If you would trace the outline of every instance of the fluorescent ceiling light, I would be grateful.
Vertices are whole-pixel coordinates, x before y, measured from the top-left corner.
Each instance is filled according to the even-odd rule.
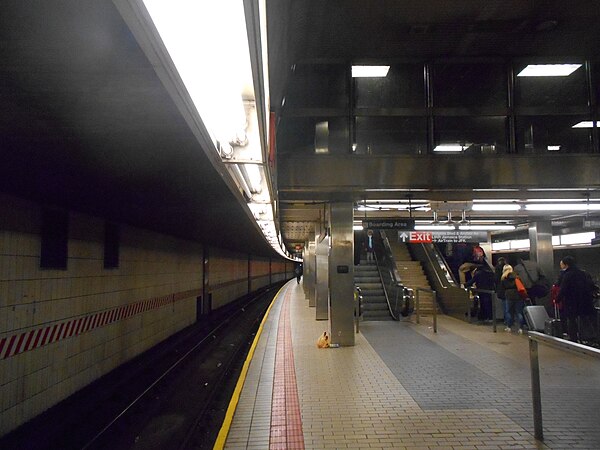
[[[433,151],[436,152],[461,152],[464,150],[465,146],[458,144],[441,144],[437,146],[436,146]]]
[[[577,233],[564,235],[560,235],[560,241],[561,245],[587,244],[591,244],[591,240],[595,238],[595,232],[585,232],[583,233]]]
[[[560,145],[548,145],[547,148],[548,151],[559,151],[561,147]]]
[[[572,126],[572,128],[593,128],[594,126],[595,121],[582,121]]]
[[[596,210],[600,210],[600,203],[586,204],[588,203],[547,203],[545,204],[529,204],[525,206],[526,210],[533,211],[577,211]]]
[[[380,66],[358,65],[352,65],[352,78],[363,77],[386,77],[389,70],[390,66]]]
[[[503,188],[499,189],[493,188],[485,188],[481,189],[473,189],[474,192],[510,192],[519,191],[519,189],[509,188]],[[494,200],[490,200],[488,201],[492,201]],[[478,200],[473,200],[476,201]]]
[[[353,225],[353,230],[355,231],[359,231],[364,229],[362,225]]]
[[[537,77],[560,76],[568,76],[580,67],[581,67],[581,64],[533,64],[525,67],[517,76],[520,77]]]
[[[512,225],[497,225],[492,224],[488,225],[460,225],[458,230],[471,230],[485,231],[506,230],[514,230],[516,226]]]
[[[472,209],[474,211],[517,211],[521,209],[521,206],[517,204],[488,204],[476,203],[478,204],[473,204]]]
[[[418,231],[445,231],[454,230],[457,228],[453,225],[415,225],[414,229]]]

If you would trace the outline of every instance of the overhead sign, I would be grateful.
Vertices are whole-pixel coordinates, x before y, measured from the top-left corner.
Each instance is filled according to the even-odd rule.
[[[414,230],[415,223],[415,219],[405,218],[407,219],[388,219],[366,220],[362,221],[363,228],[368,229],[387,229],[410,230]]]
[[[483,242],[487,241],[487,232],[483,231],[417,231],[403,232],[399,234],[399,241],[411,243],[468,243]]]
[[[590,228],[594,229],[596,228],[600,228],[600,220],[583,220],[583,227],[586,228]]]

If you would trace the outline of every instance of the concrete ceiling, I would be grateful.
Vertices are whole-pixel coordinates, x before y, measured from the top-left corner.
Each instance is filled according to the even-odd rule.
[[[288,116],[313,116],[343,115],[344,111],[311,109],[293,112],[281,103],[292,91],[297,99],[319,92],[319,86],[294,85],[293,68],[300,65],[318,64],[321,72],[330,64],[339,73],[339,65],[409,62],[427,62],[437,60],[470,60],[484,58],[498,62],[514,59],[584,59],[598,61],[600,54],[600,10],[590,1],[546,1],[502,0],[480,1],[415,0],[393,1],[369,0],[268,0],[269,57],[271,90],[271,103],[284,119]],[[408,158],[358,158],[301,156],[287,149],[277,149],[292,155],[279,158],[279,193],[282,207],[280,215],[283,236],[290,250],[304,243],[324,221],[323,203],[340,196],[353,201],[416,198],[424,198],[436,202],[456,202],[454,217],[460,216],[461,204],[474,198],[529,198],[533,195],[525,187],[550,185],[563,188],[577,184],[578,179],[587,187],[590,180],[598,187],[600,174],[594,168],[587,177],[577,176],[590,162],[574,165],[572,178],[561,171],[569,161],[554,161],[552,171],[542,161],[530,167],[533,177],[521,177],[502,186],[485,182],[501,173],[497,165],[507,163],[491,158],[485,161],[486,169],[481,175],[482,186],[470,186],[475,174],[479,174],[481,162],[457,163],[456,159],[450,162],[452,169],[442,170],[440,160],[421,162]],[[540,198],[577,198],[583,194],[560,190],[534,194]],[[512,193],[475,192],[469,188],[522,187],[521,191]],[[328,92],[338,89],[344,95],[335,76],[328,79]],[[516,223],[525,224],[532,218],[525,214],[513,214]],[[496,215],[471,213],[471,218],[488,219],[501,218]],[[377,188],[404,188],[405,192],[372,192]],[[391,216],[395,213],[373,209],[369,216]],[[431,219],[433,214],[414,211],[416,218]],[[407,192],[414,187],[429,187],[429,192]],[[554,215],[555,223],[565,224],[561,215]],[[455,170],[459,172],[459,177],[450,176]],[[592,198],[597,197],[597,192],[591,191]]]
[[[275,255],[240,204],[241,197],[223,179],[192,132],[128,27],[112,2],[104,0],[46,0],[32,1],[10,0],[2,2],[0,20],[0,190],[49,205],[77,210],[188,239],[210,243],[216,246],[267,256]]]

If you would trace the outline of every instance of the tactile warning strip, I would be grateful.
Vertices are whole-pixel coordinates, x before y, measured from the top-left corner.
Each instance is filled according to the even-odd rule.
[[[304,442],[300,409],[297,389],[292,340],[289,303],[291,298],[290,289],[286,293],[280,313],[277,341],[278,345],[276,349],[271,414],[271,420],[269,444],[269,449],[304,449]]]

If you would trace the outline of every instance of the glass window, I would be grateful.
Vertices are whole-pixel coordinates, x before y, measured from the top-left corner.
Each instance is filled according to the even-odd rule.
[[[423,108],[426,106],[424,84],[424,68],[422,64],[399,64],[397,65],[391,65],[386,77],[362,78],[354,78],[355,96],[355,108]]]
[[[427,117],[362,117],[356,117],[355,125],[356,147],[354,151],[358,154],[425,154],[427,147]]]
[[[484,63],[447,63],[443,64],[434,64],[432,68],[433,102],[435,107],[496,107],[505,108],[507,104],[507,71],[504,65],[500,64]]]
[[[348,153],[350,150],[349,142],[348,117],[283,117],[277,131],[277,148],[278,154],[296,154],[300,153],[305,154],[335,154]]]
[[[289,79],[289,85],[285,102],[285,108],[348,108],[349,89],[347,80],[349,67],[344,64],[317,64],[313,65],[303,64],[298,64]]]
[[[516,138],[517,152],[526,154],[531,153],[584,153],[592,151],[591,128],[580,127],[572,128],[577,124],[590,119],[585,116],[518,116],[516,120]]]
[[[434,153],[484,154],[505,153],[507,146],[507,118],[503,116],[481,117],[434,117]]]
[[[562,76],[518,76],[528,65],[526,64],[519,64],[515,66],[515,107],[554,107],[577,106],[586,107],[588,98],[585,66],[582,65],[568,75]]]

